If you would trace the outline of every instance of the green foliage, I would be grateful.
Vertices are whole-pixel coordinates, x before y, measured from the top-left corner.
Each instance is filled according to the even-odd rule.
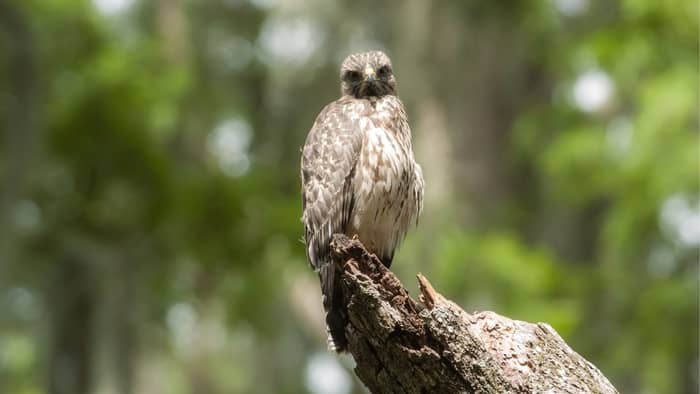
[[[698,100],[697,3],[690,1],[582,1],[582,10],[560,8],[580,2],[519,1],[510,6],[489,2],[412,3],[397,10],[367,2],[335,2],[193,1],[134,1],[125,11],[100,11],[99,1],[33,0],[0,3],[0,118],[4,118],[0,162],[0,392],[37,393],[66,377],[62,360],[80,354],[81,345],[89,346],[91,392],[255,392],[296,393],[311,389],[303,382],[311,355],[326,348],[315,277],[305,261],[300,216],[298,150],[318,111],[337,95],[337,61],[352,48],[385,46],[394,61],[416,138],[414,144],[427,176],[426,213],[397,256],[394,268],[411,288],[416,271],[423,270],[437,289],[469,310],[492,310],[513,318],[550,323],[573,347],[600,368],[622,392],[691,393],[697,388],[698,344]],[[581,76],[592,72],[610,79],[610,96],[598,108],[584,110],[573,93]],[[75,332],[65,320],[89,319],[90,332]],[[433,142],[451,147],[450,155],[430,151]]]
[[[479,236],[467,234],[460,231],[455,231],[444,235],[436,249],[432,260],[438,262],[431,273],[433,281],[440,284],[440,288],[444,295],[459,302],[467,310],[493,310],[513,318],[523,320],[548,322],[563,335],[567,335],[577,323],[577,292],[581,292],[581,286],[566,285],[566,278],[571,277],[581,278],[583,273],[575,266],[569,264],[558,265],[556,260],[546,248],[528,246],[518,239],[517,235],[496,233]]]

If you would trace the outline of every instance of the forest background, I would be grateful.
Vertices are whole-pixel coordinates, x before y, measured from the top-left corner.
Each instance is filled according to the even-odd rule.
[[[599,367],[622,393],[696,393],[698,384],[698,248],[700,244],[698,148],[698,2],[691,0],[557,0],[400,2],[296,0],[1,0],[0,6],[0,393],[363,393],[351,370],[352,359],[327,354],[317,279],[305,261],[300,214],[299,148],[320,109],[339,95],[338,66],[344,56],[358,50],[383,49],[391,56],[414,134],[414,148],[426,179],[425,212],[397,255],[393,268],[415,295],[415,274],[422,270],[438,290],[468,310],[492,310],[512,318],[550,323],[575,350]]]

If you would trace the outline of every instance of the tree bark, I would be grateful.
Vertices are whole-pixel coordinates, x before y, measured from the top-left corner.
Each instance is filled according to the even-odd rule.
[[[510,319],[491,312],[467,313],[458,306],[437,293],[422,275],[417,274],[421,291],[420,302],[413,300],[396,276],[389,270],[357,240],[352,240],[342,235],[335,235],[331,245],[334,262],[342,273],[343,299],[347,309],[346,335],[349,343],[348,350],[356,360],[355,372],[362,382],[374,393],[618,393],[605,376],[594,366],[572,350],[550,326],[544,323],[529,323]]]

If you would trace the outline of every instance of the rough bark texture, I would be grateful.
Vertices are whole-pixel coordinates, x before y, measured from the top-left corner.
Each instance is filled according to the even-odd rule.
[[[421,292],[420,302],[413,300],[396,276],[382,265],[374,255],[368,253],[360,242],[337,234],[331,244],[334,261],[341,268],[344,303],[347,307],[346,333],[349,343],[348,352],[352,354],[356,362],[355,373],[373,393],[618,393],[615,389],[596,367],[572,350],[549,325],[512,320],[492,312],[466,313],[460,307],[438,294],[422,275],[418,275]]]

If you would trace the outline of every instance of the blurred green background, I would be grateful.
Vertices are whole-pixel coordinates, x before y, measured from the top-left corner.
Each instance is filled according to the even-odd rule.
[[[602,370],[622,393],[696,393],[698,382],[698,255],[700,224],[698,182],[698,3],[692,0],[560,0],[399,2],[299,0],[7,0],[0,7],[0,393],[340,393],[360,393],[364,390],[352,373],[352,359],[327,354],[317,279],[305,261],[300,216],[299,148],[321,107],[339,96],[338,65],[352,51],[382,48],[391,56],[414,133],[414,148],[426,178],[426,207],[419,227],[412,231],[395,259],[394,269],[415,295],[415,274],[422,270],[440,291],[468,310],[493,310],[517,319],[549,322],[572,347]]]

